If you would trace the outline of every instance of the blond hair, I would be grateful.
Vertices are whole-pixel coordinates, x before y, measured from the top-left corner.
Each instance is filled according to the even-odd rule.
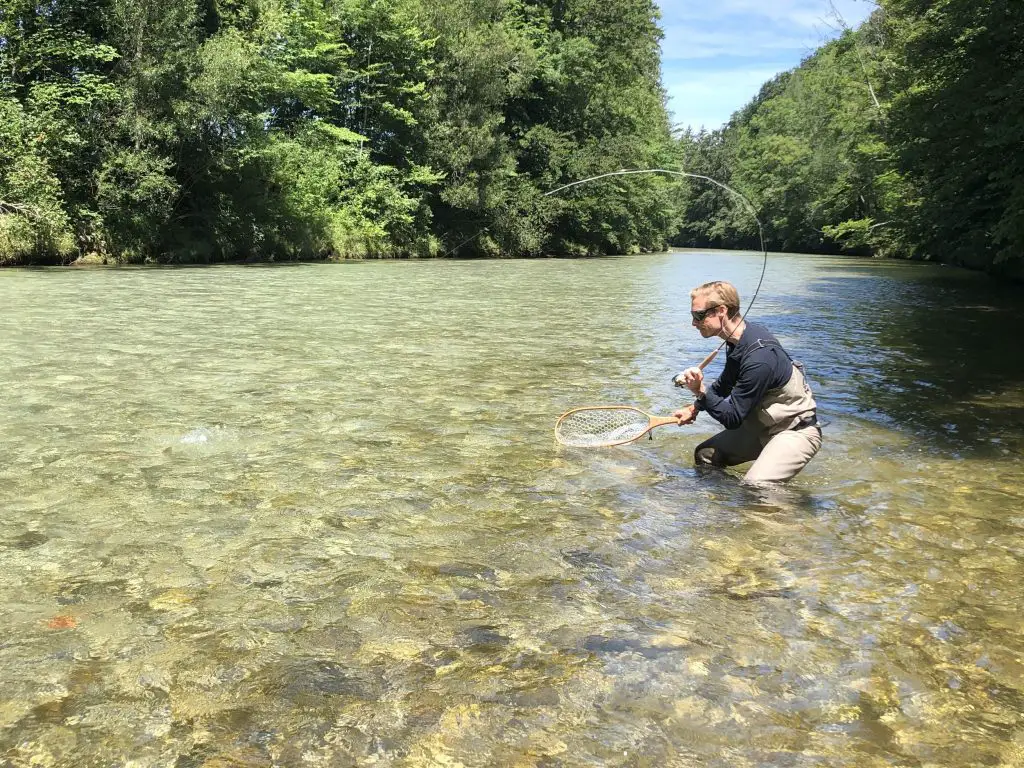
[[[740,313],[740,298],[736,289],[731,283],[724,281],[712,281],[699,286],[691,291],[691,299],[701,296],[707,299],[710,303],[726,306],[728,318],[734,318]]]

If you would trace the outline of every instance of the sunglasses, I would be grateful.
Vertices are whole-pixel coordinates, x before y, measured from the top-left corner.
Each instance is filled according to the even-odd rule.
[[[691,310],[691,315],[694,322],[703,322],[707,315],[713,311],[713,310],[722,305],[718,304],[714,304],[708,306],[702,310],[696,311]]]

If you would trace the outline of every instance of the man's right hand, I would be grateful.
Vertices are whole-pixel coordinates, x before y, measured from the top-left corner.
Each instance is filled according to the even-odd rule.
[[[676,375],[673,380],[676,386],[685,387],[698,396],[702,393],[703,383],[703,371],[698,367],[694,366],[687,369]]]
[[[692,404],[674,412],[673,412],[672,416],[677,419],[680,426],[692,423],[695,421],[699,412],[694,404]]]

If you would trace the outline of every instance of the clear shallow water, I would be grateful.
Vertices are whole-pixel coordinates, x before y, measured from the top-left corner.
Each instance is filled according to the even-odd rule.
[[[761,268],[759,256],[676,254],[590,261],[380,263],[191,269],[0,272],[0,764],[20,765],[821,766],[1016,764],[1024,755],[1024,624],[1020,610],[1024,559],[1024,359],[1012,338],[1024,314],[1011,294],[974,275],[929,266],[773,255],[755,312],[806,362],[828,425],[820,456],[786,489],[768,493],[745,490],[732,475],[695,473],[689,454],[714,423],[658,429],[654,440],[600,452],[557,448],[551,430],[558,413],[581,404],[624,401],[664,415],[683,401],[668,379],[712,349],[688,326],[689,287],[722,276],[750,294]]]

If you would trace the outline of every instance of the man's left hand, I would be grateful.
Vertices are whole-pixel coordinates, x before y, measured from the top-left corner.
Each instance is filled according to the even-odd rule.
[[[697,419],[698,411],[695,405],[691,404],[677,411],[673,412],[672,416],[677,419],[680,426],[692,423]]]

